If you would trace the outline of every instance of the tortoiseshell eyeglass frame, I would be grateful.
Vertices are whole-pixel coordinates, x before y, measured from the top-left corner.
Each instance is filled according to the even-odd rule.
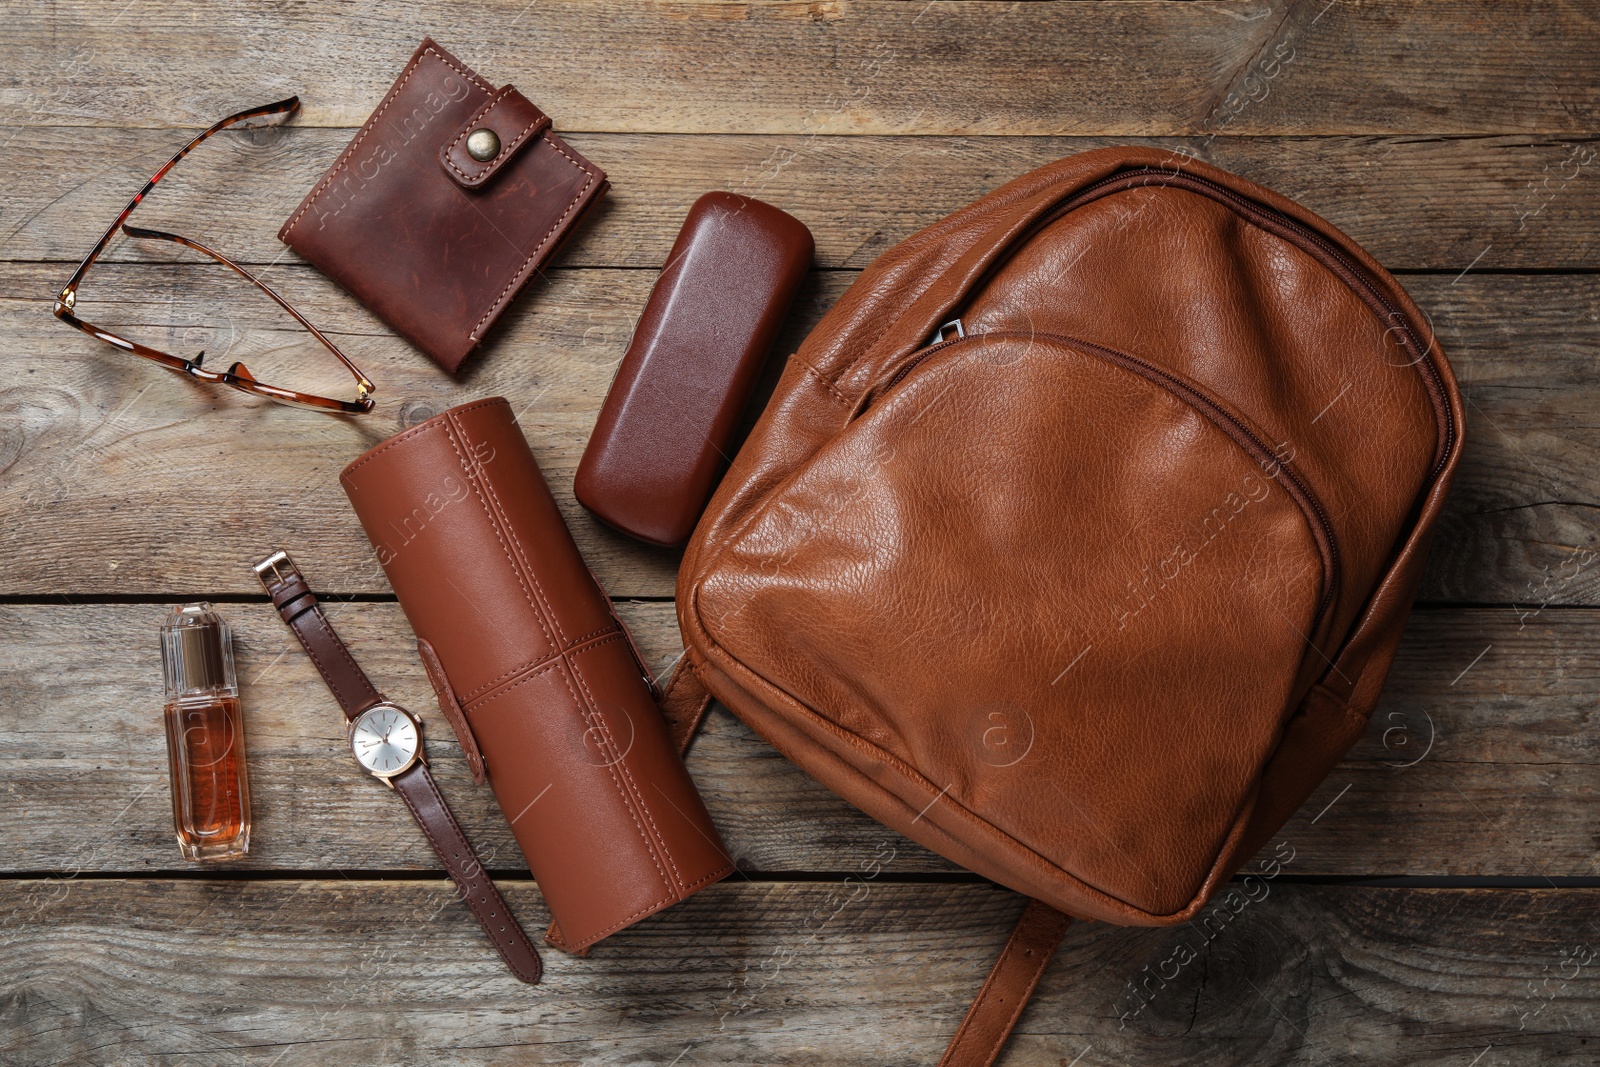
[[[372,411],[374,386],[344,353],[269,286],[232,260],[198,242],[170,233],[128,225],[127,218],[157,183],[182,159],[213,134],[251,119],[288,114],[299,108],[298,96],[243,111],[223,119],[194,138],[165,163],[132,199],[81,262],[55,300],[54,313],[58,319],[110,345],[154,361],[172,371],[294,406],[325,412],[359,414]],[[235,271],[277,303],[343,364],[355,378],[357,399],[349,401],[269,385],[254,378],[242,362],[234,362],[226,372],[203,368],[204,351],[192,359],[184,359],[130,340],[78,318],[74,313],[79,285],[119,228],[131,238],[169,241],[192,249]]]

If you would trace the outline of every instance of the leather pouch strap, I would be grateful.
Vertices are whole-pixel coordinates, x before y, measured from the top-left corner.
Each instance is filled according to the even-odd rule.
[[[989,1067],[994,1063],[1072,920],[1039,901],[1030,899],[1000,954],[939,1063],[939,1067]]]
[[[1070,924],[1071,918],[1039,901],[1030,899],[939,1063],[939,1067],[992,1067]],[[662,707],[673,741],[681,755],[685,752],[713,699],[686,657],[680,661],[664,691]]]
[[[449,723],[460,745],[476,786],[485,784],[487,777],[486,765],[467,717],[431,644],[420,637],[417,642],[419,655],[436,696],[441,713]]]
[[[623,636],[633,659],[654,700],[659,704],[662,699],[662,690],[653,673],[647,665],[644,657],[628,625],[616,608],[615,603],[591,568],[586,568],[613,620],[617,625]],[[682,755],[681,747],[678,754]]]

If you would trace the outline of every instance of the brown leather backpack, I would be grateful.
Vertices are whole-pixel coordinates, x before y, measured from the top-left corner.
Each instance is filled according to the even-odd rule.
[[[945,1056],[946,1064],[992,1063],[1071,916],[1134,926],[1185,922],[1274,834],[1364,730],[1396,649],[1462,440],[1463,408],[1453,375],[1424,318],[1393,277],[1329,223],[1266,188],[1157,148],[1114,148],[1082,154],[1027,174],[892,248],[868,268],[805,341],[699,524],[681,565],[677,605],[687,653],[668,694],[667,714],[685,741],[713,695],[794,762],[887,827],[1033,900]]]

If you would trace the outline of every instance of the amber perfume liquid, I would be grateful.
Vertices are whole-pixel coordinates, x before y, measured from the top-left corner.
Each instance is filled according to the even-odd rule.
[[[175,831],[181,853],[190,861],[233,859],[247,854],[250,834],[250,810],[242,715],[234,670],[230,629],[208,604],[190,604],[174,609],[162,626],[162,645],[167,694],[165,719]]]

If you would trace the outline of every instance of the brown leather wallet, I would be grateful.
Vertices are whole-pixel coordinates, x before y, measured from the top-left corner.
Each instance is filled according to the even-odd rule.
[[[556,920],[548,941],[576,951],[728,875],[733,866],[669,735],[643,666],[601,588],[584,565],[505,399],[495,397],[453,408],[374,447],[347,467],[340,479],[413,628],[439,703],[480,783],[486,776]]]
[[[448,371],[455,372],[534,272],[549,259],[580,218],[609,188],[605,175],[553,133],[550,119],[510,85],[497,90],[434,42],[425,38],[381,104],[279,232],[279,237]]]
[[[573,488],[580,503],[609,524],[644,541],[673,546],[687,540],[729,460],[733,437],[785,314],[810,263],[814,249],[811,233],[799,220],[761,201],[727,192],[707,193],[693,204],[643,312],[582,457]]]

